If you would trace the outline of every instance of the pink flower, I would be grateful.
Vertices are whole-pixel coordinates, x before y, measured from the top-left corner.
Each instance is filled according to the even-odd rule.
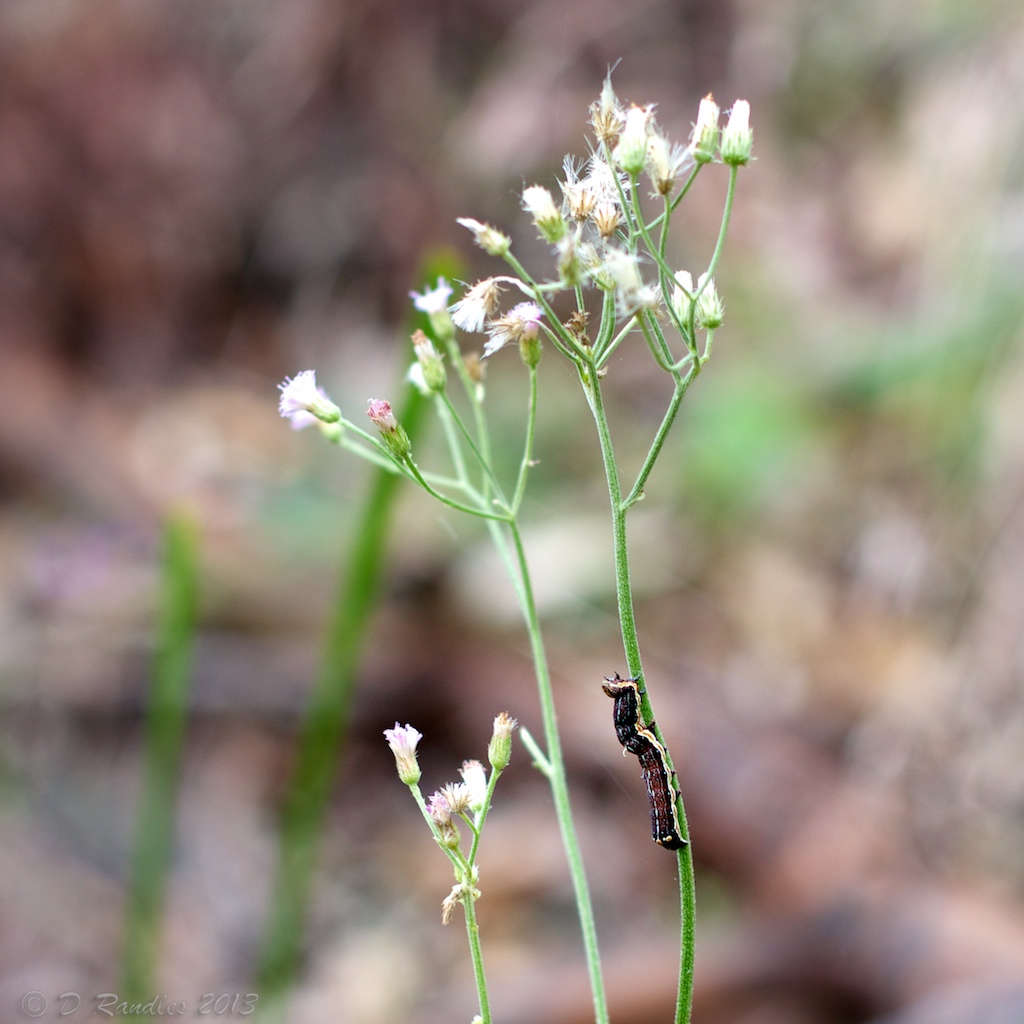
[[[371,399],[368,403],[367,415],[378,429],[381,435],[381,440],[391,455],[400,461],[408,457],[411,450],[411,442],[406,432],[397,421],[393,413],[391,405],[387,400]]]
[[[538,336],[542,311],[536,303],[524,302],[516,305],[504,316],[490,321],[486,328],[489,338],[484,347],[484,357],[489,356],[503,347],[509,344],[535,340]]]
[[[451,819],[452,809],[446,796],[442,792],[436,791],[429,799],[427,803],[427,809],[428,813],[438,827],[450,825]]]
[[[416,756],[416,747],[423,735],[410,725],[401,726],[396,722],[394,728],[384,730],[385,737],[395,757],[397,769],[401,780],[407,785],[413,785],[418,782],[421,775]]]

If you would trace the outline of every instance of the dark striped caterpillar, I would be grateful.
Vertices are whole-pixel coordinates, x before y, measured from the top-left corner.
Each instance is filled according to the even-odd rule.
[[[617,673],[612,677],[607,677],[602,687],[605,693],[614,700],[613,721],[617,736],[624,750],[637,756],[640,762],[642,777],[647,788],[651,812],[652,839],[666,849],[679,850],[688,844],[682,837],[677,808],[677,795],[673,780],[673,773],[669,770],[665,749],[651,730],[653,722],[646,726],[641,722],[639,682],[635,679],[622,679]]]

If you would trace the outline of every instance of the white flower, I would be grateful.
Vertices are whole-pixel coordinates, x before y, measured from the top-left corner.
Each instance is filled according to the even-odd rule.
[[[465,782],[449,783],[439,791],[449,806],[451,813],[463,814],[470,809],[470,792]]]
[[[654,133],[649,140],[646,170],[658,194],[665,196],[671,193],[679,175],[693,164],[693,157],[689,149],[678,144],[672,144],[662,133]]]
[[[609,278],[615,289],[616,295],[617,311],[621,317],[631,316],[643,308],[653,308],[658,302],[658,292],[655,287],[644,284],[636,257],[620,250],[615,250],[608,255],[602,270],[602,276]]]
[[[464,762],[460,770],[461,776],[469,794],[469,808],[475,811],[479,811],[485,803],[488,785],[486,771],[478,760],[470,760]]]
[[[621,105],[615,94],[611,84],[611,72],[610,70],[604,82],[599,99],[590,107],[591,123],[598,141],[609,146],[615,142],[622,130],[625,118]]]
[[[597,197],[593,189],[589,187],[586,181],[581,179],[576,162],[572,156],[568,155],[563,159],[563,169],[565,180],[559,183],[564,199],[564,209],[574,220],[581,223],[587,220],[592,213],[597,201]]]
[[[483,330],[487,318],[493,315],[497,310],[501,287],[494,278],[487,278],[476,283],[463,298],[449,308],[455,324],[465,331],[475,333]]]
[[[430,314],[442,312],[446,310],[449,299],[452,293],[452,288],[447,283],[445,277],[439,277],[435,287],[420,294],[410,291],[409,295],[413,300],[415,308],[423,313]]]
[[[280,391],[279,408],[280,415],[290,420],[293,429],[302,429],[319,420],[326,423],[337,423],[340,419],[340,410],[316,384],[315,370],[306,370],[299,373],[293,378],[287,378],[278,386]]]
[[[597,203],[609,203],[619,206],[621,194],[628,196],[630,187],[628,176],[624,175],[618,175],[608,163],[595,155],[590,162],[587,175],[583,183],[594,192]]]

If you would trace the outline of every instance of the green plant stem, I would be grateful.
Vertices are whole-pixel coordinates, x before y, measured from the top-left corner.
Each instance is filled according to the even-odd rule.
[[[612,515],[616,589],[621,630],[629,675],[638,679],[644,679],[633,605],[628,553],[626,516],[631,503],[622,501],[621,486],[598,377],[591,362],[587,374],[580,374],[596,424],[609,493]],[[692,849],[688,842],[678,853],[681,928],[680,947],[680,966],[676,1013],[676,1024],[686,1024],[690,1019],[692,1007],[696,909]],[[645,721],[653,724],[654,718],[646,685],[641,692],[641,710]],[[689,833],[682,798],[677,801],[682,838],[688,839]],[[664,431],[659,431],[660,439],[656,441],[659,451],[668,427],[663,423]],[[677,409],[682,395],[678,386],[673,401]],[[650,454],[645,466],[648,473],[654,459]],[[669,770],[674,769],[666,746],[666,754]],[[653,725],[659,740],[663,738],[657,726]]]
[[[145,714],[143,746],[144,763],[130,881],[126,901],[123,946],[123,990],[129,1002],[147,1001],[155,990],[155,966],[164,902],[167,873],[174,850],[174,814],[186,725],[192,649],[195,629],[197,598],[196,542],[191,524],[183,518],[171,518],[165,529],[160,607],[153,672]]]
[[[674,393],[636,480],[629,494],[622,502],[624,519],[626,511],[642,497],[646,482],[661,451],[688,388],[699,372],[699,364],[693,363],[685,377],[677,378]]]
[[[509,525],[519,576],[519,590],[534,663],[546,745],[546,773],[551,787],[556,814],[568,863],[579,915],[592,993],[596,1024],[608,1024],[608,1011],[599,955],[596,928],[587,879],[572,814],[567,780],[557,721],[552,685],[524,548],[517,524],[514,519]]]
[[[428,481],[416,465],[408,458],[404,464],[408,469],[409,476],[414,480],[430,495],[447,507],[482,518],[500,521],[506,521],[508,517],[505,511],[492,512],[482,507],[473,507],[457,501],[436,490]]]
[[[734,202],[739,170],[739,166],[730,166],[730,171],[726,198],[724,204],[719,233],[714,251],[709,262],[704,285],[697,288],[693,297],[694,305],[699,296],[712,279],[723,251]]]
[[[479,1003],[483,1024],[490,1024],[491,1020],[487,982],[483,964],[482,948],[475,909],[476,856],[483,824],[490,806],[500,771],[495,770],[491,774],[484,804],[475,822],[462,815],[473,834],[469,856],[464,856],[458,847],[453,848],[446,843],[441,842],[441,834],[429,811],[418,784],[413,783],[409,787],[425,820],[440,848],[452,863],[457,881],[464,886],[462,902],[466,917],[467,933]]]
[[[527,481],[532,462],[533,448],[535,437],[537,406],[537,387],[538,381],[537,368],[533,365],[529,370],[529,395],[527,425],[521,461],[511,505],[512,516],[516,515],[525,495]]]
[[[491,1016],[488,992],[484,969],[478,922],[475,911],[475,902],[472,893],[467,893],[462,901],[465,914],[467,933],[471,954],[477,991],[482,1024],[491,1024]]]
[[[484,804],[473,823],[473,830],[474,836],[468,858],[469,864],[475,864],[479,844],[484,823],[489,812],[498,780],[502,774],[502,770],[494,769],[490,772]]]

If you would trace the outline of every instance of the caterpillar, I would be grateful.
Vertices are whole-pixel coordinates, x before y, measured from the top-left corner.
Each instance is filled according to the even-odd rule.
[[[638,754],[641,767],[641,773],[647,788],[650,805],[652,839],[666,849],[675,850],[681,849],[688,844],[682,837],[677,807],[677,795],[667,763],[665,751],[661,744],[652,738],[652,743]]]
[[[651,730],[654,722],[644,725],[641,720],[640,702],[641,692],[638,679],[622,679],[617,673],[612,677],[606,677],[602,690],[614,700],[613,721],[617,737],[624,750],[637,756],[641,767],[641,774],[647,789],[650,806],[652,839],[666,849],[677,850],[687,846],[687,840],[682,838],[677,806],[677,796],[665,749]]]
[[[639,754],[644,745],[640,732],[640,693],[637,679],[622,679],[616,672],[613,677],[606,677],[601,689],[614,700],[613,722],[619,742],[630,753]]]

